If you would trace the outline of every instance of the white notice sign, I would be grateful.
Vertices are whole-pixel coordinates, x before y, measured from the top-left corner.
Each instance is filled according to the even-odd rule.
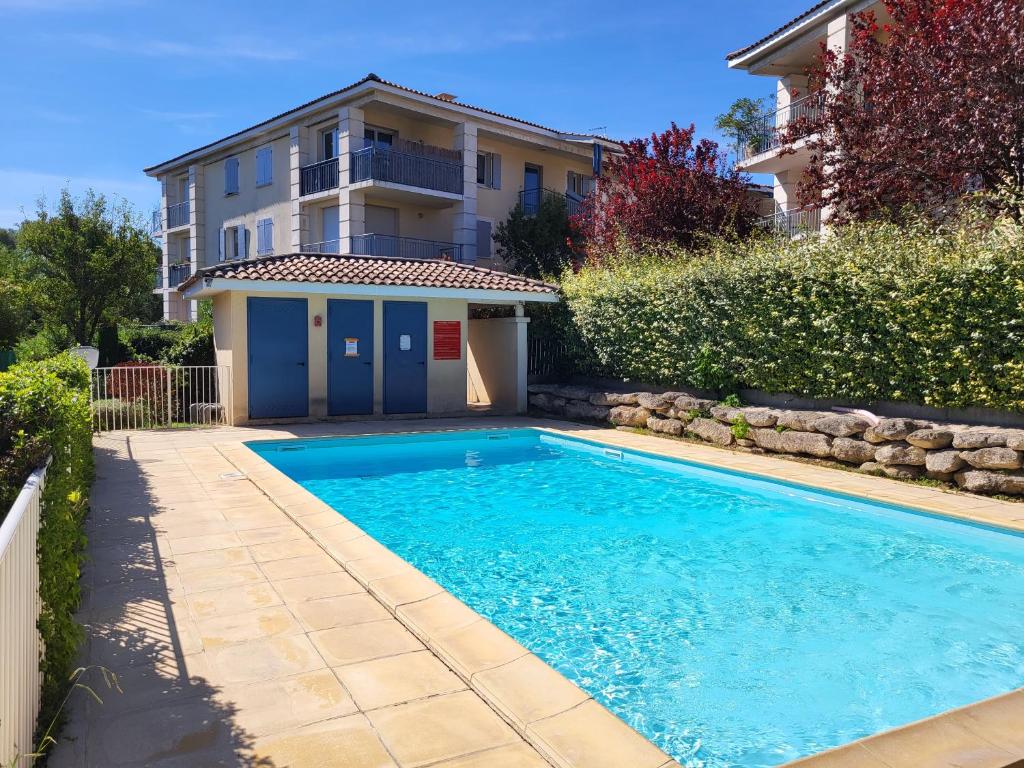
[[[407,351],[411,350],[411,335],[407,334],[401,334],[399,338],[399,345],[400,351]]]
[[[345,338],[345,357],[358,357],[358,338]]]

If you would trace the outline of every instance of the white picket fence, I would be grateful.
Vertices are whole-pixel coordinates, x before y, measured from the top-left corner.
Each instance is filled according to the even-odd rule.
[[[46,467],[33,472],[0,526],[0,765],[7,766],[19,756],[34,752],[33,734],[39,709],[42,678],[39,662],[43,651],[42,641],[37,628],[41,607],[37,553],[37,539],[40,517],[40,502],[46,474]],[[29,763],[28,757],[14,764],[19,768]]]
[[[91,408],[94,432],[186,426],[230,425],[232,418],[231,366],[123,365],[93,369],[91,373]]]

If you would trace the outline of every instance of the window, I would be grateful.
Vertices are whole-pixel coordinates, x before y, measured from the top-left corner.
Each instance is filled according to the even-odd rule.
[[[274,253],[273,242],[273,220],[270,218],[265,218],[257,221],[256,229],[257,233],[257,255],[268,255]]]
[[[338,128],[329,128],[321,131],[319,144],[320,160],[325,161],[337,157],[338,153]]]
[[[365,147],[374,147],[384,149],[390,149],[394,142],[396,135],[394,131],[370,127],[366,127],[364,131]]]
[[[248,232],[242,224],[220,229],[218,260],[223,261],[242,259],[247,256],[249,239]]]
[[[477,184],[494,189],[501,189],[501,155],[489,152],[479,152],[477,155]]]
[[[272,183],[272,147],[268,145],[257,149],[255,154],[256,162],[256,186],[268,185]]]
[[[572,171],[568,171],[567,176],[567,181],[566,192],[582,198],[590,194],[594,189],[594,177],[582,174]]]
[[[239,159],[236,157],[230,157],[225,160],[224,169],[224,179],[225,195],[239,194]]]

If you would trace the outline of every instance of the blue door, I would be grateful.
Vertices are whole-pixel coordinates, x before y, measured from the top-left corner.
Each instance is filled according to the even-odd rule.
[[[360,415],[373,414],[373,302],[368,300],[329,300],[327,313],[328,353],[328,415]]]
[[[422,302],[389,301],[384,303],[384,412],[390,414],[413,413],[425,413],[427,409],[427,304]]]
[[[308,348],[307,303],[305,299],[280,298],[247,298],[249,417],[253,419],[303,417],[308,416]]]

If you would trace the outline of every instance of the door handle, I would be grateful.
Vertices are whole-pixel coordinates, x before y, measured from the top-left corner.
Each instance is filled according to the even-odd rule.
[[[372,365],[372,361],[364,361],[363,364],[368,366]]]
[[[306,363],[304,362],[298,362],[297,365],[301,367],[305,367]]]

